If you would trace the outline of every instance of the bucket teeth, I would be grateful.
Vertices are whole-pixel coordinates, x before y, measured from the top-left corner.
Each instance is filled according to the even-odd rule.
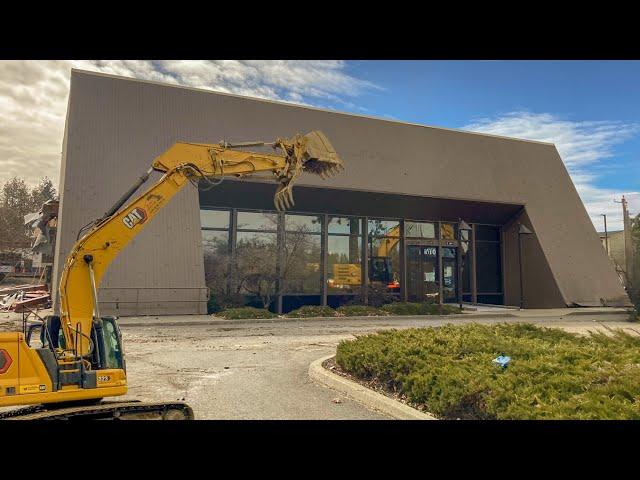
[[[284,186],[276,192],[274,199],[274,204],[277,211],[283,211],[288,209],[295,205],[292,189],[288,186]]]

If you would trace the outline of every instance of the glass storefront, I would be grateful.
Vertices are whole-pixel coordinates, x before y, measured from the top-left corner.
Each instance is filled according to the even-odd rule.
[[[372,297],[378,295],[388,294],[399,295],[401,286],[400,279],[400,243],[400,220],[368,219],[368,296]]]
[[[293,213],[283,213],[211,208],[201,210],[201,220],[206,284],[215,300],[211,303],[229,306],[251,305],[285,313],[301,305],[328,305],[335,307],[346,304],[376,303],[396,300],[446,302],[470,301],[499,304],[503,302],[500,227],[487,225],[472,225],[473,232],[459,231],[457,223]]]

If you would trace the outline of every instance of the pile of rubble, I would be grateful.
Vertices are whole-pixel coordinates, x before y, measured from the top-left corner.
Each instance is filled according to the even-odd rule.
[[[51,298],[46,286],[43,283],[38,285],[19,285],[0,289],[0,311],[13,311],[19,313],[34,309],[49,308],[51,304]]]

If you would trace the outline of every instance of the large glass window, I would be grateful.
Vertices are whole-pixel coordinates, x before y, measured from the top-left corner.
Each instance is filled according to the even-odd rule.
[[[400,292],[400,220],[371,218],[366,222],[357,217],[231,210],[204,208],[200,211],[206,283],[213,298],[224,300],[223,308],[239,303],[275,309],[275,300],[282,296],[284,311],[300,302],[310,304],[322,302],[322,272],[326,269],[326,302],[334,306],[363,301],[363,284],[368,285],[369,303],[392,301]],[[460,239],[462,270],[461,283],[463,298],[469,302],[473,290],[472,265],[476,265],[475,292],[480,303],[503,303],[500,227],[475,224],[475,251],[471,248],[470,233],[458,230],[458,224],[451,222],[430,222],[404,221],[404,235],[409,246],[423,244],[420,239],[441,239],[442,261],[445,269],[449,267],[453,273],[444,276],[456,283],[442,286],[457,292],[458,280],[456,243],[446,241]],[[368,258],[363,258],[363,237],[366,227]],[[363,265],[367,265],[368,279],[363,278]],[[429,282],[429,276],[419,277],[420,282]],[[438,267],[439,280],[444,267]],[[437,250],[436,242],[433,246],[425,247]],[[321,251],[326,241],[326,252]],[[323,241],[323,230],[327,236]],[[326,217],[327,225],[322,227]]]
[[[322,223],[322,218],[318,216],[304,215],[299,215],[287,214],[285,217],[285,230],[289,232],[302,233],[321,233]]]
[[[277,231],[278,217],[277,213],[255,212],[249,212],[239,211],[237,214],[237,226],[238,230],[257,230],[264,231],[264,230]]]
[[[277,234],[273,232],[244,232],[238,231],[236,246],[236,293],[255,296],[260,298],[266,307],[270,304],[276,291],[277,277]]]
[[[400,234],[399,229],[399,221],[395,220],[390,220],[370,219],[368,222],[368,235],[371,237],[399,237]]]
[[[230,267],[229,228],[231,211],[227,210],[204,210],[200,210],[202,240],[204,260],[205,282],[210,292],[210,296],[220,298],[228,293],[229,284],[228,282]]]
[[[329,218],[328,225],[328,234],[336,234],[361,235],[361,219],[353,217],[338,217],[334,216]]]
[[[322,269],[321,264],[321,244],[322,218],[318,216],[286,214],[285,219],[284,257],[282,268],[282,274],[285,293],[308,294],[318,294],[322,291],[321,284]]]
[[[476,225],[476,241],[489,241],[500,242],[500,228],[495,226],[483,225]]]
[[[440,238],[444,240],[452,240],[456,239],[457,225],[452,223],[446,223],[442,222],[440,228]]]
[[[429,222],[413,222],[405,221],[405,237],[410,238],[419,238],[436,239],[436,224]]]
[[[370,285],[372,288],[372,294],[376,294],[377,291],[386,292],[399,293],[400,285],[399,257],[400,251],[399,247],[400,235],[399,222],[386,220],[371,219],[368,223],[369,277]]]
[[[235,286],[235,294],[245,295],[245,304],[267,307],[274,301],[277,292],[278,276],[277,268],[278,260],[278,244],[277,240],[278,218],[277,213],[263,212],[250,212],[238,211],[237,216]]]
[[[212,294],[221,295],[227,293],[228,288],[229,262],[230,257],[229,252],[229,231],[224,231],[202,230],[202,238],[204,255],[205,277],[205,283],[209,287]]]
[[[477,297],[479,303],[502,304],[504,300],[502,293],[502,274],[501,255],[500,228],[495,226],[481,225],[476,225],[475,229],[476,235],[476,269]]]
[[[477,276],[477,289],[479,293],[501,293],[501,265],[500,244],[496,242],[477,242],[476,248],[477,256],[476,262]]]
[[[200,210],[201,226],[202,228],[221,229],[228,229],[229,227],[230,211],[224,210]]]
[[[362,219],[342,217],[330,217],[328,227],[328,250],[327,254],[328,292],[332,294],[353,294],[360,293],[362,280],[361,245],[362,239],[360,225]]]

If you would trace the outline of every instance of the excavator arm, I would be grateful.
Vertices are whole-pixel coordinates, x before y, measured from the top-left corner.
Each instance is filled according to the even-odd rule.
[[[91,345],[90,335],[93,319],[100,319],[97,292],[104,274],[111,263],[118,255],[187,183],[196,183],[203,179],[211,183],[226,176],[242,177],[264,172],[273,174],[279,184],[274,200],[277,210],[283,210],[293,205],[292,186],[298,176],[304,171],[325,177],[338,172],[343,168],[342,162],[325,136],[321,132],[315,131],[305,135],[297,135],[290,139],[278,139],[272,143],[257,142],[238,144],[199,144],[178,142],[154,160],[152,167],[104,216],[93,224],[88,232],[77,241],[67,259],[63,270],[59,289],[61,310],[60,321],[65,340],[65,354],[80,359],[89,353]],[[148,179],[153,170],[164,173],[157,183],[131,201],[125,208],[121,208]],[[251,146],[270,146],[280,151],[274,154],[254,152],[237,149]]]

